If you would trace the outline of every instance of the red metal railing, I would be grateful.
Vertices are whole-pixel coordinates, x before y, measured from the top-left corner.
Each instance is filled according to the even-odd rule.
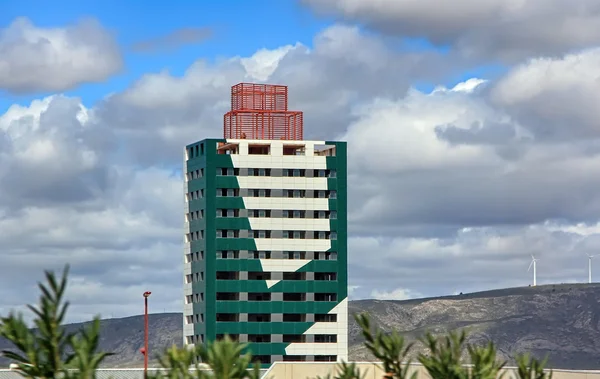
[[[261,139],[272,140],[276,139],[293,140],[303,140],[303,113],[299,111],[288,111],[288,86],[279,85],[244,83],[239,83],[231,87],[231,110],[224,115],[224,138],[233,139]]]

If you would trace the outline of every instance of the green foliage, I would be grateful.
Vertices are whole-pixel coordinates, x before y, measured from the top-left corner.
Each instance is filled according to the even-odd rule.
[[[2,355],[17,363],[19,373],[26,378],[94,379],[96,371],[105,358],[112,354],[99,351],[100,320],[96,316],[90,326],[75,333],[67,333],[62,327],[69,302],[63,300],[69,268],[66,266],[61,279],[57,280],[53,272],[45,272],[47,284],[38,283],[41,293],[38,307],[27,306],[35,314],[34,323],[37,331],[30,331],[21,314],[12,312],[6,317],[0,318],[0,335],[11,342],[16,349],[1,351]],[[259,364],[252,364],[252,354],[246,351],[248,346],[226,337],[222,340],[190,348],[173,346],[158,357],[162,369],[147,377],[157,379],[247,379],[260,379]],[[497,350],[492,341],[482,348],[466,344],[467,332],[452,332],[440,338],[427,333],[422,341],[429,350],[429,354],[418,354],[418,360],[433,379],[494,379],[503,377],[500,371],[506,363],[497,361]],[[363,314],[354,316],[365,340],[365,346],[383,365],[386,379],[416,379],[416,372],[409,374],[412,343],[407,343],[397,331],[385,333],[379,328],[372,329],[368,315]],[[526,354],[517,358],[519,379],[552,379],[552,372],[543,371],[547,360],[539,361]],[[361,379],[365,377],[354,363],[341,362],[336,366],[337,372],[334,379]],[[466,366],[462,361],[463,355],[467,355],[471,364]]]
[[[542,361],[535,359],[530,357],[529,353],[525,354],[517,357],[517,372],[519,379],[551,379],[553,374],[552,371],[547,372],[543,371],[547,361],[547,358]]]
[[[211,342],[205,345],[196,345],[194,349],[171,347],[159,360],[163,370],[152,377],[156,379],[176,379],[198,378],[229,379],[260,379],[260,365],[256,364],[252,365],[252,354],[248,352],[243,352],[247,345],[238,342],[231,339],[227,335],[222,340]],[[198,356],[201,361],[208,366],[209,370],[201,370],[201,367],[195,362]],[[195,372],[190,372],[189,367],[196,367]]]
[[[391,378],[404,379],[408,378],[412,379],[416,378],[416,372],[409,376],[410,361],[409,356],[410,351],[413,345],[412,344],[406,344],[404,338],[396,330],[390,334],[386,334],[380,329],[376,329],[374,334],[373,334],[369,318],[365,313],[353,316],[362,330],[361,332],[365,340],[365,345],[372,354],[383,363],[384,370]]]
[[[109,356],[113,355],[113,353],[103,352],[99,352],[100,323],[100,319],[97,315],[91,324],[88,328],[84,329],[78,334],[70,335],[69,344],[73,351],[72,355],[67,360],[72,363],[69,367],[74,369],[75,377],[79,379],[93,379],[97,370],[104,359]]]
[[[440,339],[428,333],[422,341],[430,351],[429,355],[420,353],[418,359],[433,379],[490,379],[501,378],[504,374],[499,374],[500,370],[504,367],[505,363],[497,360],[497,351],[492,342],[483,347],[476,347],[466,344],[467,333],[463,330],[459,332],[452,332]],[[462,361],[462,357],[465,350],[467,350],[471,365],[467,366]]]
[[[37,332],[30,330],[23,318],[22,314],[12,312],[6,317],[0,318],[0,335],[11,342],[18,352],[11,350],[5,350],[1,352],[3,356],[12,360],[18,365],[18,372],[25,378],[69,378],[73,377],[84,378],[94,378],[96,369],[109,353],[98,353],[99,319],[95,319],[90,328],[82,331],[78,334],[66,333],[62,326],[69,303],[63,299],[67,284],[69,267],[67,264],[59,281],[53,272],[46,271],[45,276],[48,284],[37,283],[41,293],[38,307],[27,305],[35,315],[34,322]],[[68,371],[71,367],[76,370]]]

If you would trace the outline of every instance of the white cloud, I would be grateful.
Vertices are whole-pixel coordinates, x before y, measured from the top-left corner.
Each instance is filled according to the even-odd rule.
[[[103,81],[120,70],[122,66],[122,59],[118,48],[111,35],[92,19],[86,19],[73,26],[61,28],[46,28],[36,27],[27,18],[19,18],[4,29],[0,29],[0,88],[15,93],[23,93],[53,91],[62,91],[71,89],[82,83],[99,82]]]
[[[422,297],[422,295],[406,289],[399,288],[391,291],[385,291],[373,290],[371,293],[372,298],[379,300],[405,300],[417,298]]]
[[[411,88],[416,81],[445,76],[452,64],[436,53],[403,53],[376,36],[364,33],[357,27],[335,25],[318,33],[311,48],[298,44],[259,52],[249,57],[234,57],[211,64],[199,59],[180,77],[165,71],[142,76],[127,89],[114,94],[86,109],[77,98],[57,95],[34,101],[28,106],[12,106],[0,119],[0,264],[8,273],[0,279],[1,311],[36,299],[33,280],[41,278],[41,268],[61,268],[66,261],[73,264],[73,319],[84,318],[93,313],[118,316],[140,312],[141,292],[151,290],[154,309],[180,311],[181,286],[182,180],[178,171],[184,144],[221,134],[222,114],[229,108],[229,86],[252,77],[290,85],[290,107],[304,111],[307,138],[346,139],[349,147],[350,279],[349,292],[353,298],[398,298],[439,295],[508,286],[528,285],[531,279],[526,270],[532,252],[540,256],[538,283],[586,280],[586,252],[600,251],[599,213],[600,141],[594,133],[583,139],[572,134],[579,130],[567,121],[553,123],[554,128],[569,137],[549,144],[539,127],[547,121],[544,104],[574,120],[584,120],[593,109],[584,100],[579,108],[550,102],[558,94],[594,94],[595,78],[600,75],[595,49],[551,59],[534,59],[512,69],[500,79],[472,78],[450,87],[441,85],[429,93]]]
[[[497,58],[507,62],[514,62],[531,56],[559,54],[597,44],[600,39],[600,6],[596,0],[578,0],[574,3],[570,0],[529,1],[525,0],[464,0],[440,3],[436,0],[407,0],[403,1],[389,0],[368,1],[346,0],[300,0],[319,13],[331,14],[348,21],[359,22],[375,30],[396,36],[427,39],[438,46],[449,46],[461,55],[468,58]]]

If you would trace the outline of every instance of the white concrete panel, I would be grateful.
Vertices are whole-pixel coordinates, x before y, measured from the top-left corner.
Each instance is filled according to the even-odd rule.
[[[327,169],[326,156],[282,156],[260,155],[246,155],[232,154],[231,156],[234,167],[239,168],[257,168],[304,169]]]
[[[256,244],[257,250],[262,251],[308,251],[323,252],[329,250],[331,247],[331,241],[324,239],[266,239],[256,238],[254,240]]]
[[[340,355],[342,359],[347,360],[348,350],[348,341],[347,337],[348,327],[348,302],[346,298],[336,305],[328,314],[337,314],[337,323],[323,322],[314,323],[304,334],[306,335],[325,334],[337,334],[337,341],[335,350],[339,360]]]
[[[327,178],[323,177],[284,177],[262,176],[239,176],[237,177],[240,188],[257,189],[278,189],[319,190],[327,190]]]
[[[190,335],[194,335],[194,324],[184,324],[183,327],[183,335],[185,336]],[[185,323],[185,320],[184,321]]]
[[[330,231],[330,224],[329,219],[295,218],[249,218],[249,222],[252,230],[267,230],[312,231]]]
[[[243,197],[244,204],[246,209],[268,209],[297,210],[322,210],[324,211],[329,210],[329,203],[328,199],[318,198],[295,198],[273,197],[268,198],[266,197]]]
[[[340,350],[337,343],[292,343],[285,348],[286,355],[339,355]]]
[[[261,266],[263,272],[295,272],[310,262],[312,260],[304,259],[260,259]]]
[[[281,281],[279,280],[266,280],[266,282],[267,288],[271,288],[272,287]]]

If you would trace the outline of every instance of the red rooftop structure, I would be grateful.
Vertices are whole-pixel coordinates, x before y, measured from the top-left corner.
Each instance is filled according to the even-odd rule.
[[[283,85],[240,83],[231,87],[231,110],[224,115],[224,138],[229,139],[287,140],[303,140],[303,111],[288,111],[288,87]]]

